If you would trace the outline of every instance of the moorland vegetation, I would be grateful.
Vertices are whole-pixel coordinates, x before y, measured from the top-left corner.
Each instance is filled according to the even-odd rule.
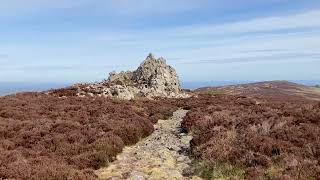
[[[183,99],[168,99],[164,98],[124,100],[100,97],[78,97],[74,88],[66,88],[52,91],[48,93],[25,93],[7,96],[0,98],[0,179],[96,179],[94,171],[112,162],[117,154],[121,152],[124,146],[134,144],[154,131],[153,124],[160,119],[167,119],[179,108],[190,110],[182,123],[182,129],[193,134],[190,155],[193,159],[193,173],[199,174],[206,179],[222,178],[273,179],[315,179],[320,177],[320,105],[319,101],[297,98],[293,96],[285,95],[281,98],[271,99],[263,94],[259,96],[229,95],[223,92],[215,93],[210,92],[198,94],[192,97]]]

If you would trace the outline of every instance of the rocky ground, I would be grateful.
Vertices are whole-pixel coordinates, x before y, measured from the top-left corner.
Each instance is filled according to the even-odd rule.
[[[135,179],[139,180],[148,179],[201,179],[194,176],[190,176],[190,169],[189,165],[191,162],[187,154],[189,149],[189,143],[192,137],[182,132],[180,127],[182,119],[186,114],[187,110],[177,110],[169,120],[159,120],[155,127],[154,133],[134,146],[125,148],[123,152],[117,156],[117,160],[108,166],[97,171],[98,179]]]

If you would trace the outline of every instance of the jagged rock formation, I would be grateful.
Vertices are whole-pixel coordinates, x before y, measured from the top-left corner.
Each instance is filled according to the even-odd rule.
[[[81,96],[89,95],[92,96],[102,96],[117,97],[117,98],[130,100],[137,96],[150,98],[157,97],[182,98],[189,96],[181,92],[181,90],[179,78],[175,70],[170,66],[166,64],[166,60],[162,57],[157,59],[150,53],[148,56],[135,71],[131,72],[132,71],[120,72],[121,73],[111,72],[109,75],[108,79],[100,83],[90,84],[81,84],[77,85],[78,91],[78,95]]]
[[[152,54],[150,54],[143,63],[139,66],[137,70],[133,72],[133,80],[138,84],[147,88],[153,88],[161,92],[166,91],[166,92],[170,92],[179,93],[180,91],[180,84],[178,76],[175,70],[170,66],[166,64],[166,60],[163,58],[155,59]]]

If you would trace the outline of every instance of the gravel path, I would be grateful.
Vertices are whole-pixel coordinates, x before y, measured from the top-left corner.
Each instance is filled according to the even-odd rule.
[[[201,179],[195,176],[183,177],[188,175],[189,164],[192,162],[187,155],[187,152],[189,148],[189,143],[192,137],[184,133],[182,133],[180,127],[182,119],[186,114],[187,110],[177,110],[169,120],[159,120],[155,127],[155,132],[145,139],[133,146],[125,148],[121,154],[117,156],[117,160],[112,163],[108,167],[98,170],[97,173],[99,179],[105,180],[112,179],[110,180],[127,179],[138,180],[151,179]]]

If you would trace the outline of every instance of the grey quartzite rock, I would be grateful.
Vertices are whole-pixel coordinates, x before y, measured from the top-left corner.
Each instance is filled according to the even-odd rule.
[[[139,86],[143,86],[143,87],[157,90],[160,92],[166,92],[164,91],[170,92],[179,93],[181,89],[180,88],[180,84],[178,76],[175,70],[170,66],[166,64],[166,60],[163,58],[156,59],[152,54],[149,54],[149,55],[143,63],[139,66],[137,70],[133,72],[133,81],[139,85]]]
[[[89,93],[100,96],[109,97],[113,97],[130,100],[137,96],[148,97],[148,98],[159,97],[180,98],[184,98],[189,96],[181,92],[181,90],[179,78],[174,68],[166,64],[166,60],[162,57],[157,59],[150,53],[148,56],[135,71],[131,72],[132,71],[120,72],[121,73],[111,72],[109,75],[108,79],[103,82],[87,85],[84,89],[83,84],[79,90],[79,96],[85,95]]]

